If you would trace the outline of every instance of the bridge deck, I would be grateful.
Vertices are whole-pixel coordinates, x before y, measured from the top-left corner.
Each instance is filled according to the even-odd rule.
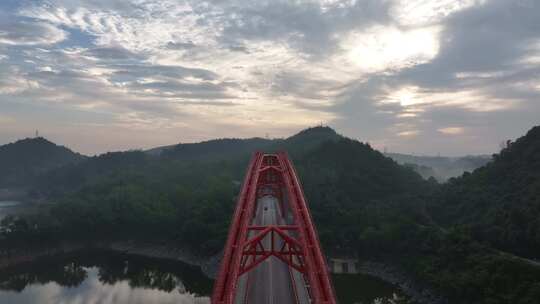
[[[235,297],[235,304],[246,304],[250,303],[257,304],[300,304],[309,303],[309,297],[303,275],[296,271],[280,260],[272,256],[252,270],[241,276]],[[258,200],[256,212],[252,224],[261,226],[286,224],[286,221],[281,214],[278,205],[278,200],[270,196],[264,196]],[[263,241],[266,250],[271,247],[271,239],[269,234]],[[274,239],[274,246],[280,247],[282,240]]]
[[[277,303],[281,304],[296,303],[335,304],[336,302],[326,263],[309,209],[298,177],[290,160],[285,152],[270,154],[255,152],[249,164],[227,239],[225,250],[218,277],[215,284],[212,299],[212,304],[240,304],[244,303],[267,304]]]

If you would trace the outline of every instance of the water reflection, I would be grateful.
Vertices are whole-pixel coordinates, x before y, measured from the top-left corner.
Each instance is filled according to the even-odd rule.
[[[172,262],[126,256],[101,252],[68,257],[56,258],[2,271],[0,275],[0,303],[42,304],[63,303],[91,304],[89,303],[117,304],[132,303],[136,304],[151,303],[181,303],[190,304],[209,303],[208,295],[211,289],[212,281],[208,279],[196,268],[177,262]]]
[[[20,203],[15,201],[0,201],[0,208],[4,208],[13,207],[20,205]]]
[[[0,271],[0,303],[37,304],[156,304],[180,303],[185,304],[208,304],[213,282],[202,274],[198,268],[189,266],[178,261],[169,261],[137,257],[102,251],[79,253],[54,258],[44,259],[31,263]],[[389,284],[370,276],[362,275],[333,275],[333,281],[340,304],[400,304],[409,303],[394,285]]]
[[[0,201],[0,220],[9,214],[17,213],[21,206],[21,203],[16,201]]]

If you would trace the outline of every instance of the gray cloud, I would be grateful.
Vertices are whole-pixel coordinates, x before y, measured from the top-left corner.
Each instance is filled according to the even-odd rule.
[[[7,17],[3,14],[0,14],[0,44],[15,45],[48,45],[60,42],[67,38],[67,33],[64,31],[52,25],[41,22],[35,22],[27,20],[17,20],[11,17]]]
[[[242,45],[233,45],[228,47],[229,50],[237,52],[250,53],[247,47]]]
[[[540,2],[492,0],[481,6],[475,6],[452,15],[444,24],[444,29],[441,35],[441,50],[437,57],[431,62],[417,66],[402,72],[399,76],[403,81],[412,81],[424,87],[443,88],[450,86],[460,88],[468,84],[466,80],[458,79],[455,74],[462,72],[511,72],[514,76],[522,70],[530,67],[519,61],[529,55],[538,54],[540,49],[531,50],[529,46],[540,41]],[[485,79],[484,83],[497,83],[509,81],[502,75],[491,79]]]
[[[223,136],[224,128],[246,134],[268,128],[268,124],[257,126],[267,111],[274,113],[278,122],[272,128],[284,134],[323,120],[349,136],[387,146],[393,151],[460,154],[492,152],[502,139],[517,137],[540,121],[540,2],[532,0],[491,0],[448,14],[443,11],[455,5],[441,4],[426,22],[403,24],[394,14],[401,2],[394,0],[337,1],[233,0],[207,1],[186,0],[140,1],[82,0],[51,0],[47,6],[40,0],[0,20],[0,111],[4,101],[38,104],[54,104],[56,110],[78,108],[82,111],[111,113],[111,117],[129,117],[124,120],[111,118],[110,124],[129,126],[128,119],[136,125],[182,125],[190,121],[189,135],[191,140]],[[382,59],[383,69],[367,72],[356,66],[388,52],[386,38],[392,42],[399,41],[404,53],[422,41],[403,34],[429,27],[440,27],[438,54],[420,62],[414,58],[406,58],[411,64],[396,64]],[[389,97],[403,88],[410,89],[412,95],[388,101]],[[463,134],[440,133],[443,128],[458,128]],[[376,36],[390,29],[390,38]],[[359,48],[357,56],[349,54],[353,48]],[[425,3],[417,2],[420,14]]]
[[[340,113],[340,118],[335,122],[338,128],[342,129],[349,134],[356,134],[355,138],[371,139],[385,136],[385,129],[398,121],[395,114],[400,112],[403,108],[396,104],[392,104],[384,106],[379,106],[375,102],[383,92],[381,88],[385,85],[385,80],[378,77],[374,77],[364,82],[353,84],[347,88],[343,94],[338,98],[342,101],[333,106],[333,111]]]
[[[63,70],[59,71],[49,71],[31,72],[24,75],[25,79],[39,84],[39,88],[33,89],[18,97],[26,100],[30,99],[55,101],[53,103],[62,103],[68,106],[91,106],[96,104],[106,111],[113,111],[138,112],[151,117],[172,118],[184,115],[181,111],[174,106],[171,102],[167,102],[153,98],[135,98],[114,87],[109,86],[101,80],[86,72],[74,70]]]
[[[282,71],[275,75],[272,82],[272,91],[275,96],[291,96],[297,98],[297,102],[302,103],[301,99],[323,100],[335,98],[341,91],[343,89],[340,82],[336,80],[334,81],[326,79],[317,79],[303,73],[291,71]],[[306,107],[313,107],[313,104],[304,103]]]
[[[166,46],[167,49],[176,50],[186,50],[195,48],[197,46],[192,42],[191,41],[185,42],[174,42],[170,41],[172,42],[168,42]]]
[[[115,47],[103,47],[95,48],[85,51],[84,54],[88,56],[94,57],[98,59],[113,60],[122,60],[137,59],[141,60],[143,57],[136,54],[122,47],[117,46]]]
[[[311,2],[281,1],[256,1],[237,6],[228,7],[227,11],[229,18],[224,21],[225,25],[220,39],[226,43],[233,43],[244,40],[258,40],[281,41],[298,50],[308,55],[315,56],[327,54],[336,50],[338,35],[356,29],[375,24],[390,22],[389,16],[390,2],[378,0],[353,1],[349,4],[340,4],[323,9],[320,3]]]
[[[150,95],[165,96],[169,98],[198,99],[208,100],[223,99],[232,99],[236,97],[229,95],[225,92],[227,85],[225,84],[201,83],[189,83],[174,81],[153,81],[155,82],[139,83],[132,83],[129,87],[135,90],[140,90],[151,89],[155,90],[155,93],[151,93],[145,92],[144,95]],[[211,103],[214,105],[217,103]]]
[[[534,125],[539,123],[540,111],[540,63],[527,63],[523,61],[530,56],[540,54],[540,48],[530,48],[540,42],[540,4],[536,1],[517,1],[491,0],[482,5],[469,8],[452,15],[442,23],[443,28],[440,39],[441,44],[439,54],[429,62],[401,70],[396,73],[371,75],[368,81],[355,84],[344,93],[342,100],[334,109],[342,117],[336,123],[349,134],[358,134],[366,138],[377,140],[384,138],[383,143],[400,147],[406,152],[421,151],[432,153],[439,151],[456,154],[463,150],[464,146],[455,144],[456,137],[443,137],[435,131],[440,128],[456,126],[465,128],[465,136],[459,137],[463,143],[470,142],[469,151],[477,153],[493,151],[501,140],[518,136]],[[387,105],[376,104],[387,94],[404,86],[413,86],[420,89],[424,97],[444,93],[453,94],[447,98],[448,104],[432,104],[418,107],[423,110],[416,117],[396,117],[396,113],[402,113],[407,109],[394,103],[395,111],[387,111]],[[469,91],[478,92],[472,101],[492,106],[500,106],[501,110],[470,111],[468,101],[452,100],[448,98],[460,98],[460,93]],[[405,131],[411,129],[418,130],[420,135],[412,138],[389,140],[401,130]],[[470,150],[474,145],[475,151]]]
[[[115,70],[114,75],[120,77],[125,77],[128,79],[132,79],[142,77],[151,77],[160,76],[179,79],[190,77],[208,81],[212,80],[216,80],[219,76],[215,73],[209,70],[194,68],[190,68],[179,66],[175,66],[155,65],[140,63],[135,63],[131,64],[114,64],[105,66]]]

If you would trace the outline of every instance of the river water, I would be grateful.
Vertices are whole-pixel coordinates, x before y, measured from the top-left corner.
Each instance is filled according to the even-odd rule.
[[[91,253],[81,253],[46,259],[8,269],[3,269],[0,273],[0,303],[35,304],[170,304],[197,304],[208,303],[213,281],[204,276],[199,269],[179,262],[131,256],[108,252],[93,252]],[[388,303],[380,299],[390,299],[400,292],[395,287],[370,276],[358,275],[334,275],[334,283],[340,304],[355,304]]]
[[[0,201],[0,220],[8,214],[14,213],[21,205],[21,203],[16,201]]]

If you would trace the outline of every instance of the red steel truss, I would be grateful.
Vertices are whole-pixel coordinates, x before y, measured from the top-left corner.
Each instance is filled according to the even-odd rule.
[[[271,256],[275,256],[292,268],[302,273],[309,288],[311,303],[320,304],[335,304],[336,302],[325,259],[323,255],[313,221],[309,211],[299,179],[291,162],[286,153],[268,154],[256,152],[250,161],[229,232],[223,258],[212,296],[212,304],[233,304],[238,281],[241,275],[253,269],[262,262]],[[280,225],[258,226],[252,224],[256,207],[257,199],[266,195],[272,195],[278,199],[281,216],[290,213],[293,219],[293,224],[287,225]],[[263,247],[263,240],[271,238],[270,248]]]

